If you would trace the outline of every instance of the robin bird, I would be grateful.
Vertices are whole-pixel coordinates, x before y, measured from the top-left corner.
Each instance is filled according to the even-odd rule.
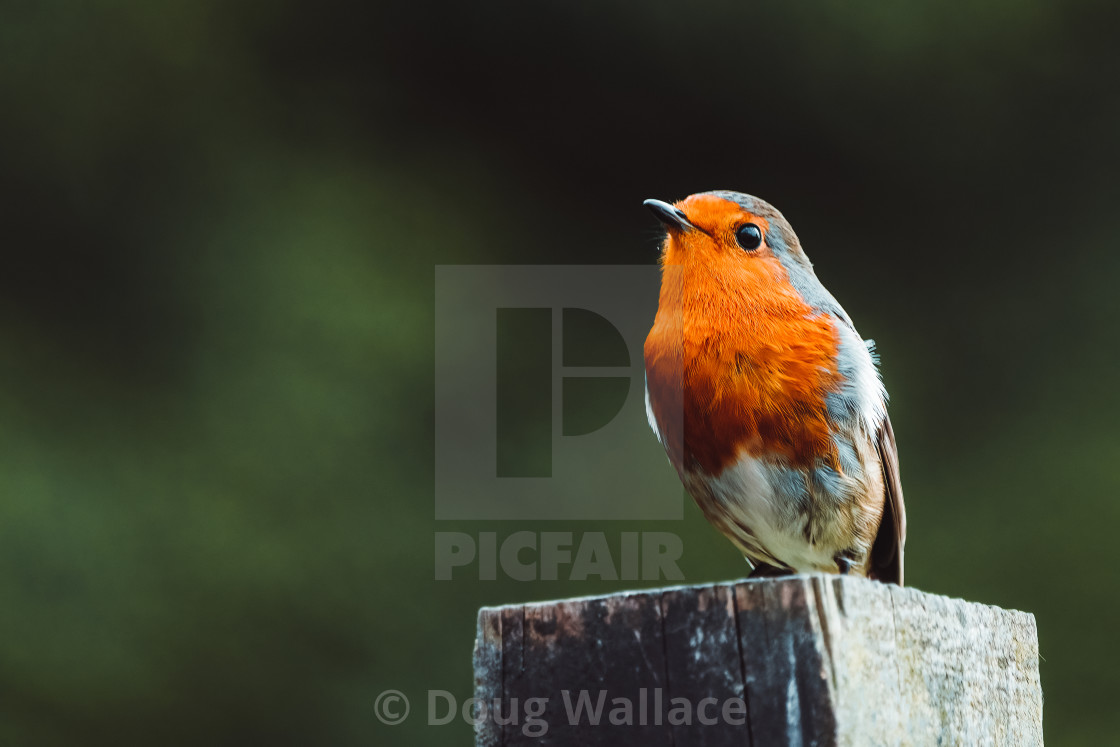
[[[848,314],[819,281],[791,226],[779,211],[761,199],[737,192],[717,191],[693,195],[674,205],[657,200],[644,201],[668,230],[662,248],[662,281],[656,318],[644,345],[647,413],[652,426],[685,486],[708,520],[735,544],[752,566],[751,577],[801,572],[852,573],[902,585],[905,516],[896,445],[872,343],[858,335]]]

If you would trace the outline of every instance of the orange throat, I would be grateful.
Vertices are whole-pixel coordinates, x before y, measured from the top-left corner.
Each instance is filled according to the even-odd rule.
[[[726,267],[713,267],[697,262],[665,264],[658,312],[644,347],[650,407],[671,460],[679,471],[717,475],[745,453],[755,457],[786,460],[791,466],[807,465],[822,457],[833,462],[826,396],[837,387],[838,334],[830,317],[809,306],[789,284],[783,267],[776,259],[756,262],[729,277]]]

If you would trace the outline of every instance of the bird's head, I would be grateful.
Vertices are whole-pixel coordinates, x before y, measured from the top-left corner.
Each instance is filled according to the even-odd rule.
[[[819,283],[793,229],[779,211],[767,202],[747,194],[729,191],[711,191],[692,195],[674,204],[652,199],[644,203],[667,228],[661,259],[665,268],[683,271],[673,273],[674,284],[682,283],[700,296],[710,298],[731,296],[752,299],[756,303],[785,305],[792,302],[820,305],[816,301],[835,303]]]
[[[703,266],[736,274],[751,269],[751,265],[801,265],[807,268],[811,266],[800,245],[796,235],[782,214],[767,202],[746,194],[728,191],[711,191],[692,195],[674,204],[652,199],[643,202],[667,228],[667,236],[663,248],[663,261],[665,265]]]

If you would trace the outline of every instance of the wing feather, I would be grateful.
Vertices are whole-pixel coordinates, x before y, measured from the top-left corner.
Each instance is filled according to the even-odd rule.
[[[896,441],[890,418],[885,416],[877,434],[876,447],[881,461],[885,488],[884,509],[878,532],[872,547],[869,576],[881,581],[903,585],[903,567],[906,526],[905,509],[901,484]]]

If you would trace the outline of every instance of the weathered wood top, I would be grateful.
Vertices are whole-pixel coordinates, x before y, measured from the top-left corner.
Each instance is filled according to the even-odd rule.
[[[660,745],[1037,745],[1042,744],[1042,697],[1039,679],[1037,635],[1034,616],[851,577],[797,576],[480,609],[475,653],[476,697],[490,704],[476,728],[477,744]]]

